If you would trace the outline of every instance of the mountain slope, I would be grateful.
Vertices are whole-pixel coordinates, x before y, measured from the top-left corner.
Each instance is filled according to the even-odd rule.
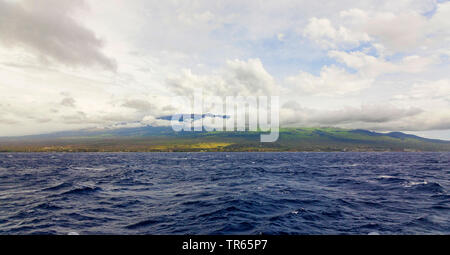
[[[169,127],[158,127],[146,126],[144,127],[113,129],[69,131],[42,135],[8,138],[0,138],[0,151],[6,152],[21,151],[59,151],[63,152],[76,151],[202,151],[450,151],[450,141],[428,139],[399,132],[381,133],[358,129],[352,130],[336,128],[281,128],[278,142],[270,143],[260,143],[260,132],[175,132]]]

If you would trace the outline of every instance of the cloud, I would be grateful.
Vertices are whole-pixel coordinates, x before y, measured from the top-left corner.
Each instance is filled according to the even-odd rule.
[[[363,105],[360,107],[345,107],[339,110],[324,111],[316,115],[311,117],[311,121],[314,122],[327,125],[334,125],[354,123],[358,122],[369,123],[384,123],[409,117],[415,116],[423,112],[423,110],[414,107],[408,108],[400,108],[390,105]]]
[[[412,87],[407,93],[394,96],[394,99],[403,100],[413,100],[428,99],[435,100],[442,99],[446,100],[450,103],[450,80],[446,79],[442,79],[436,81],[416,83]]]
[[[431,18],[427,24],[427,30],[428,28],[430,34],[432,34],[436,36],[441,36],[448,40],[448,36],[450,35],[450,21],[448,17],[449,17],[450,13],[450,2],[446,1],[448,2],[439,3],[436,8],[436,12]]]
[[[433,111],[425,111],[422,113],[411,117],[398,120],[393,120],[389,122],[385,123],[372,123],[369,125],[361,125],[361,128],[365,128],[369,129],[387,131],[415,131],[438,130],[450,130],[450,111],[446,110],[435,110]]]
[[[236,59],[227,61],[225,67],[213,74],[205,75],[199,75],[193,74],[191,70],[184,70],[181,75],[177,75],[169,78],[167,82],[169,89],[178,95],[191,95],[195,89],[201,89],[207,94],[221,96],[232,96],[239,95],[243,96],[250,95],[274,95],[279,93],[279,86],[277,86],[274,79],[265,69],[259,59],[250,59],[246,61]]]
[[[438,49],[447,48],[450,32],[450,23],[447,16],[450,15],[450,2],[437,3],[439,4],[429,3],[415,7],[412,5],[401,8],[368,8],[364,9],[356,8],[352,8],[340,11],[338,17],[333,16],[329,18],[316,17],[310,18],[302,33],[307,38],[326,49],[345,49],[358,47],[363,44],[367,47],[374,47],[380,55],[392,55],[396,53],[410,53],[418,50],[420,51],[429,52],[433,49]],[[432,12],[428,18],[422,13]],[[384,6],[389,7],[381,2],[380,7]],[[434,14],[432,11],[434,7]]]
[[[387,103],[383,104],[368,104],[357,107],[353,106],[347,106],[335,110],[319,109],[304,107],[293,101],[283,104],[280,113],[280,117],[281,125],[298,127],[305,126],[330,126],[354,129],[358,128],[382,131],[414,131],[437,130],[446,130],[450,129],[450,111],[447,109],[440,109],[426,110],[416,107],[402,107]]]
[[[84,2],[80,0],[38,0],[12,1],[0,0],[0,43],[8,47],[15,48],[22,48],[32,53],[42,60],[47,61],[52,60],[70,66],[100,66],[109,70],[116,70],[116,64],[114,60],[104,55],[101,51],[104,42],[96,36],[94,32],[90,30],[76,20],[74,13],[84,6]]]
[[[100,113],[86,113],[82,111],[76,111],[76,112],[60,116],[60,121],[65,124],[80,125],[96,125],[100,127],[103,127],[117,123],[126,122],[132,122],[136,121],[136,117],[123,114],[119,112],[113,112],[98,114]]]
[[[60,103],[62,106],[69,107],[75,107],[75,101],[76,103],[75,99],[74,99],[70,97],[68,97],[64,98],[63,101],[62,99]]]
[[[365,104],[358,107],[352,106],[348,106],[334,110],[329,110],[309,108],[303,107],[294,101],[289,101],[282,106],[281,113],[281,118],[285,124],[299,124],[311,126],[324,126],[336,126],[348,124],[363,123],[369,124],[378,123],[385,123],[415,116],[423,112],[423,110],[415,107],[403,108],[388,104],[383,105],[377,104]]]
[[[449,92],[450,20],[450,2],[422,1],[345,1],[334,4],[324,1],[276,1],[262,5],[257,1],[197,1],[190,3],[175,1],[116,1],[113,5],[94,0],[0,0],[0,103],[0,135],[17,135],[100,126],[119,127],[132,126],[139,122],[154,123],[157,116],[183,112],[185,108],[170,104],[172,95],[192,95],[196,88],[201,88],[206,95],[280,95],[284,123],[300,126],[322,125],[383,130],[418,130],[448,127]],[[116,61],[121,64],[119,72],[98,72],[98,67],[114,71]]]
[[[171,126],[171,121],[162,119],[159,118],[151,115],[146,115],[148,116],[144,116],[141,121],[142,124],[154,126]]]
[[[130,100],[126,100],[122,105],[124,107],[131,108],[140,111],[147,112],[153,108],[155,107],[149,102],[145,100],[139,99],[128,99]]]
[[[425,17],[417,13],[411,12],[397,14],[391,13],[377,13],[364,25],[369,34],[379,39],[384,44],[395,51],[404,51],[418,46],[425,38],[424,30],[427,21]]]
[[[354,69],[368,77],[376,77],[381,74],[402,72],[411,73],[417,73],[423,71],[436,61],[432,57],[423,57],[415,55],[407,56],[396,62],[390,62],[380,57],[371,56],[359,51],[350,52],[338,51],[329,51],[328,55],[333,58],[349,67]]]
[[[366,42],[371,39],[367,33],[350,30],[343,26],[339,26],[339,28],[336,28],[332,25],[330,20],[323,18],[318,18],[314,17],[310,19],[303,32],[304,36],[317,43],[321,46],[325,48],[353,47],[357,46],[362,42]]]
[[[450,32],[450,23],[447,18],[450,14],[450,2],[438,3],[435,7],[435,13],[429,18],[428,18],[416,11],[409,10],[405,10],[399,13],[391,12],[366,12],[366,18],[358,20],[359,24],[375,39],[379,40],[383,44],[393,53],[398,52],[405,52],[417,49],[428,50],[431,48],[447,48]]]
[[[0,116],[0,123],[3,125],[10,125],[17,124],[20,122],[13,119],[6,118],[2,116]]]
[[[370,86],[373,80],[370,78],[364,77],[359,74],[348,73],[345,69],[334,66],[324,66],[321,70],[318,76],[302,71],[298,75],[292,76],[286,78],[286,83],[290,85],[291,93],[295,93],[300,96],[303,95],[323,95],[327,96],[340,95],[357,92]]]

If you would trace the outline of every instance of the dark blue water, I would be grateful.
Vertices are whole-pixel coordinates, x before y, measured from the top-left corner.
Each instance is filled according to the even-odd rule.
[[[67,234],[71,232],[82,234],[366,234],[375,232],[381,234],[450,234],[450,153],[103,153],[43,154],[31,153],[27,154],[0,154],[0,234]]]

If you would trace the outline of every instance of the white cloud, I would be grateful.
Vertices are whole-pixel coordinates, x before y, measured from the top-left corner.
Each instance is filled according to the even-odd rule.
[[[447,100],[450,104],[450,80],[446,79],[434,81],[429,82],[415,83],[412,87],[407,93],[394,96],[395,99],[404,100],[415,100],[422,99],[433,100],[440,99]]]
[[[447,109],[437,109],[430,111],[415,107],[404,108],[387,103],[379,104],[362,105],[358,107],[352,106],[347,106],[334,110],[327,110],[303,107],[297,104],[291,102],[284,105],[281,111],[280,118],[282,125],[293,126],[330,126],[354,129],[359,128],[382,131],[413,131],[436,130],[446,130],[450,129],[450,111]]]
[[[404,118],[415,116],[423,112],[421,109],[412,107],[410,108],[399,108],[389,104],[387,105],[363,105],[360,107],[345,107],[342,109],[337,110],[325,111],[318,115],[311,117],[311,121],[314,122],[329,125],[352,124],[356,122],[371,123],[384,123],[389,122],[395,120],[400,120]],[[384,111],[379,111],[381,107]]]
[[[202,89],[206,93],[211,95],[226,96],[231,96],[240,95],[244,96],[249,95],[274,95],[278,93],[279,88],[276,84],[273,78],[265,69],[259,59],[250,59],[246,61],[238,60],[228,60],[225,67],[214,74],[206,75],[199,75],[193,74],[191,70],[184,70],[181,75],[177,75],[168,79],[167,84],[170,89],[178,95],[191,95],[194,91],[194,89]]]
[[[340,1],[334,4],[327,1],[275,1],[262,4],[258,1],[197,1],[193,2],[136,0],[132,1],[116,1],[113,5],[94,0],[75,1],[61,0],[0,0],[0,135],[16,135],[99,126],[123,126],[124,122],[134,125],[139,122],[157,123],[157,116],[179,112],[184,109],[171,107],[171,95],[190,95],[196,87],[211,95],[281,95],[280,102],[294,101],[305,106],[283,108],[283,118],[294,121],[297,125],[335,125],[354,128],[373,128],[379,130],[418,130],[443,128],[447,126],[449,103],[448,93],[450,38],[450,2],[437,3],[433,0],[381,1]],[[100,71],[96,66],[117,72]],[[411,109],[422,109],[415,115]]]
[[[304,36],[312,40],[320,45],[325,48],[330,48],[353,47],[358,46],[362,42],[366,42],[370,40],[369,35],[363,32],[361,32],[350,30],[343,26],[336,28],[332,25],[330,20],[323,18],[314,18],[316,17],[310,19],[308,23],[303,32]]]
[[[425,30],[426,28],[426,33],[430,36],[436,37],[436,39],[428,43],[434,46],[438,45],[444,47],[448,49],[448,44],[450,40],[450,23],[449,19],[450,11],[450,2],[445,2],[437,4],[436,12],[429,20],[426,25]]]
[[[70,97],[64,97],[66,98],[62,99],[60,104],[63,106],[68,107],[75,107],[75,103],[76,103],[75,99],[74,99]]]
[[[352,52],[336,51],[329,51],[328,55],[333,58],[334,58],[339,62],[343,63],[349,67],[357,70],[368,77],[375,77],[382,74],[389,73],[403,72],[412,73],[416,73],[424,71],[428,67],[436,61],[430,57],[423,57],[415,55],[407,56],[403,58],[397,62],[387,61],[381,57],[375,57],[364,53],[359,51]]]
[[[128,99],[121,105],[124,107],[131,108],[140,111],[146,112],[150,111],[150,110],[155,107],[147,100],[143,99]]]
[[[370,35],[378,39],[386,46],[394,51],[405,51],[419,46],[425,38],[424,30],[427,21],[425,17],[419,14],[411,12],[397,14],[391,13],[377,13],[367,21],[367,23],[363,25]]]
[[[333,66],[324,66],[321,70],[318,76],[302,71],[298,75],[289,77],[286,78],[286,82],[292,87],[292,93],[296,93],[298,95],[307,95],[311,94],[320,95],[343,95],[356,92],[369,87],[373,81],[371,78],[364,77],[359,74],[353,74],[349,73],[344,69]]]
[[[361,127],[371,129],[377,130],[381,130],[404,131],[414,131],[437,130],[450,130],[450,111],[446,110],[435,110],[433,111],[425,111],[421,114],[412,117],[399,120],[394,120],[390,122],[386,123],[379,123],[375,125],[361,125]]]
[[[427,52],[444,48],[448,48],[448,43],[450,40],[450,24],[448,20],[448,15],[450,15],[450,2],[435,4],[435,12],[429,19],[422,14],[431,11],[433,4],[428,4],[415,6],[413,5],[403,8],[371,8],[366,9],[352,8],[340,11],[338,17],[331,20],[327,18],[313,17],[304,28],[303,34],[320,45],[332,49],[338,49],[348,47],[354,47],[359,45],[363,42],[369,42],[373,47],[377,49],[380,55],[392,55],[399,52],[410,53],[417,50]],[[383,6],[382,2],[379,6]]]
[[[69,0],[50,0],[9,2],[11,1],[0,0],[0,43],[9,48],[22,48],[33,53],[38,58],[44,61],[56,61],[71,66],[92,66],[97,65],[110,70],[116,70],[116,64],[114,60],[104,55],[101,51],[104,42],[96,36],[94,32],[83,26],[74,16],[74,12],[84,7],[84,2],[80,0],[73,1]]]

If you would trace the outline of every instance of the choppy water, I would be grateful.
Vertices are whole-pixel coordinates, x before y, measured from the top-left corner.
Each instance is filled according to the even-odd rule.
[[[82,234],[367,234],[373,232],[384,234],[450,234],[450,153],[113,153],[101,154],[92,153],[50,154],[30,153],[26,154],[0,154],[0,234],[67,234],[71,232]]]

